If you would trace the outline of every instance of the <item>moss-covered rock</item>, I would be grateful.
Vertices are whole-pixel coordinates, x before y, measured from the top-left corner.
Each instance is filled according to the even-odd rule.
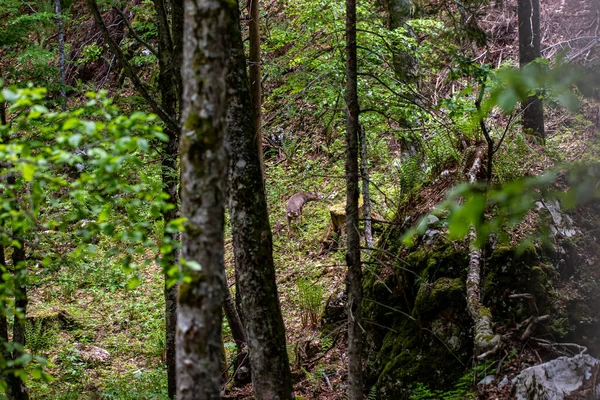
[[[441,311],[449,309],[461,309],[466,306],[465,295],[466,289],[464,281],[460,278],[453,279],[445,277],[438,279],[434,284],[422,284],[419,289],[417,296],[414,303],[413,316],[421,320],[425,320],[437,315]]]
[[[498,245],[487,259],[484,270],[484,279],[482,285],[482,296],[484,304],[490,307],[495,320],[514,319],[520,320],[530,317],[534,311],[529,303],[522,300],[509,300],[506,295],[516,293],[528,293],[535,296],[535,303],[540,313],[552,313],[552,283],[555,273],[554,269],[546,264],[533,245],[530,244],[526,246],[517,247],[506,245]]]
[[[365,275],[364,288],[365,298],[374,301],[365,301],[365,316],[378,325],[369,326],[368,337],[369,354],[367,370],[369,374],[367,383],[374,387],[379,399],[409,399],[413,384],[420,382],[433,389],[448,389],[463,375],[472,355],[473,344],[472,331],[472,321],[466,309],[466,272],[468,264],[468,248],[460,243],[441,242],[433,246],[419,246],[410,250],[400,249],[397,253],[407,262],[400,262],[391,268],[387,266]],[[540,313],[548,313],[552,308],[552,281],[555,275],[553,268],[547,266],[534,245],[520,246],[498,245],[483,261],[484,271],[482,285],[483,304],[490,309],[495,322],[510,318],[521,320],[532,315],[530,302],[520,300],[508,300],[508,293],[532,293],[536,298],[536,303]]]

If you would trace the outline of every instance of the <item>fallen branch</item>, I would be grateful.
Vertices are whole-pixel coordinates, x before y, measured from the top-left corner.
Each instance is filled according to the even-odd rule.
[[[467,276],[467,308],[474,322],[474,341],[476,350],[481,353],[478,357],[480,360],[493,354],[498,350],[501,344],[501,336],[493,333],[491,311],[481,303],[481,249],[475,244],[477,237],[475,230],[472,226],[469,233],[470,250],[469,257],[469,266]],[[483,152],[480,148],[476,154],[475,159],[471,168],[468,173],[469,180],[471,184],[475,183],[477,175],[481,166],[481,160],[483,156]]]

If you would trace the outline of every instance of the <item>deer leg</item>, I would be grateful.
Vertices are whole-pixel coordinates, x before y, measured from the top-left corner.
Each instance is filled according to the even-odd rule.
[[[288,238],[292,237],[291,236],[290,221],[291,219],[289,215],[287,217],[287,224],[288,234]]]

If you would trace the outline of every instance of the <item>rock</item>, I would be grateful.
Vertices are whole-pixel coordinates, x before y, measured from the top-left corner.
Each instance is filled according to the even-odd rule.
[[[485,377],[480,381],[479,380],[478,385],[487,385],[493,382],[495,379],[496,378],[495,375],[489,375]]]
[[[332,294],[328,299],[321,318],[321,322],[323,335],[326,335],[338,330],[347,322],[347,313],[346,306],[347,298],[343,290]]]
[[[573,221],[569,215],[562,213],[558,199],[553,201],[545,202],[536,202],[536,206],[539,211],[543,207],[547,209],[550,214],[554,224],[550,226],[551,231],[554,236],[561,235],[565,237],[574,237],[577,233],[573,226]]]
[[[439,236],[441,232],[439,230],[433,229],[429,229],[425,232],[425,236],[426,238],[425,243],[427,246],[431,246],[435,243],[435,239]]]
[[[499,382],[498,387],[501,388],[505,387],[506,385],[510,383],[509,377],[505,375],[503,379]]]
[[[88,363],[105,363],[109,361],[111,357],[108,351],[99,347],[91,345],[77,343],[73,346],[78,350],[81,360]]]
[[[567,357],[560,357],[549,362],[525,369],[513,380],[512,395],[514,399],[521,400],[564,400],[569,398],[568,395],[582,388],[585,382],[592,378],[592,369],[600,363],[598,360],[588,355],[579,355],[571,358]],[[596,390],[600,390],[599,384]]]
[[[427,224],[428,226],[432,226],[438,223],[440,220],[437,216],[433,215],[428,215],[427,218]]]

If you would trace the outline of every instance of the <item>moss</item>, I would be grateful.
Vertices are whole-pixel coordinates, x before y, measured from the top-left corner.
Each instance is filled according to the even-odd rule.
[[[389,332],[386,336],[375,360],[367,366],[367,371],[377,370],[381,371],[372,379],[378,391],[378,399],[407,399],[410,395],[410,384],[417,381],[431,382],[431,388],[439,388],[453,383],[462,373],[463,369],[459,362],[442,343],[423,331],[412,321],[407,319],[395,327],[397,333]]]
[[[418,318],[422,319],[433,316],[449,308],[457,308],[464,307],[465,303],[465,295],[466,291],[465,284],[461,278],[454,279],[445,277],[439,279],[433,284],[425,284],[421,285],[416,298],[413,310],[413,315]]]

